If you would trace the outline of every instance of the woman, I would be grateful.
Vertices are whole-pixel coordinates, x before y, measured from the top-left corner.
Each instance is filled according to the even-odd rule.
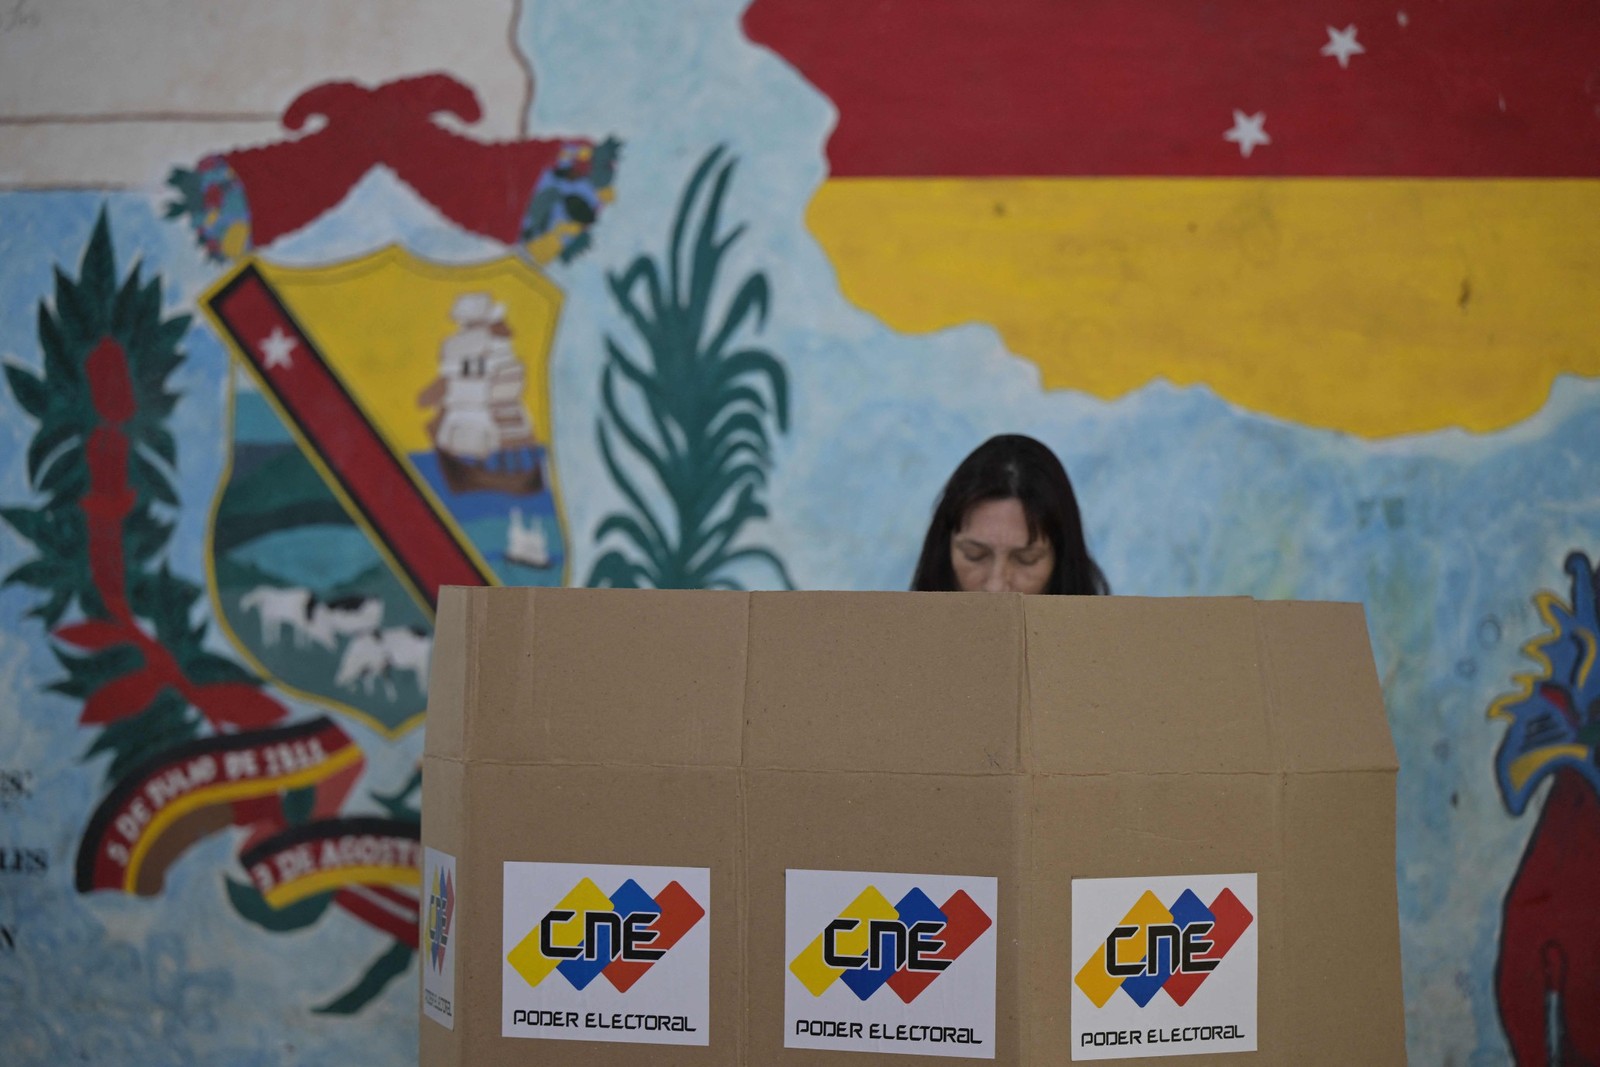
[[[1109,585],[1087,550],[1076,498],[1064,467],[1046,445],[1022,435],[1000,435],[985,442],[955,469],[936,506],[911,585],[914,591],[997,591],[1057,594],[1109,594]]]

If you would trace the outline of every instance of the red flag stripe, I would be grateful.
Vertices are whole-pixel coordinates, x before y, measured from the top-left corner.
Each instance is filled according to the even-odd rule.
[[[1144,0],[753,0],[743,22],[750,37],[781,54],[837,106],[840,118],[827,148],[833,177],[1170,175],[1187,176],[1593,177],[1600,171],[1600,8],[1588,0],[1352,0],[1316,5],[1266,0],[1205,4]],[[1223,138],[1237,112],[1263,116],[1270,143],[1247,154]],[[1362,51],[1339,60],[1329,31],[1351,28]]]

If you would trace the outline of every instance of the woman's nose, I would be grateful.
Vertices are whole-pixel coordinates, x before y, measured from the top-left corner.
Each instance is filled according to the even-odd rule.
[[[990,567],[985,580],[984,591],[997,592],[1010,591],[1009,573],[1004,565],[997,561]]]

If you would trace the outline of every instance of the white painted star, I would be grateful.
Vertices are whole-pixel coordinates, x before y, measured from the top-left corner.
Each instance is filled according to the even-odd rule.
[[[274,326],[272,333],[260,341],[258,346],[264,357],[264,368],[268,370],[281,367],[287,369],[292,366],[291,353],[299,345],[296,339],[287,335],[280,326]]]
[[[1357,29],[1353,24],[1341,31],[1330,26],[1326,28],[1330,39],[1322,48],[1320,54],[1337,58],[1342,69],[1347,69],[1350,56],[1364,54],[1366,50],[1356,39]]]
[[[1242,156],[1248,158],[1256,146],[1272,143],[1269,135],[1264,131],[1265,113],[1261,112],[1249,116],[1235,108],[1233,112],[1234,126],[1223,134],[1223,139],[1237,143]]]

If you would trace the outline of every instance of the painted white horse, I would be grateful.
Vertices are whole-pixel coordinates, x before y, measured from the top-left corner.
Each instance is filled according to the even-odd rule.
[[[404,627],[393,627],[383,631],[380,636],[391,668],[397,671],[408,671],[413,673],[418,689],[426,693],[432,644],[432,637],[426,632]]]
[[[311,641],[330,651],[335,645],[332,636],[314,625],[314,616],[319,603],[310,590],[300,587],[281,587],[262,585],[247,592],[240,600],[242,610],[256,612],[259,617],[262,642],[268,647],[276,646],[286,625],[289,629],[295,648],[305,648]]]
[[[431,650],[431,635],[405,627],[392,627],[384,630],[358,635],[346,645],[334,680],[341,688],[352,689],[358,687],[370,694],[380,681],[389,700],[393,700],[397,694],[392,675],[399,670],[412,672],[419,690],[426,691]]]
[[[345,646],[334,679],[336,685],[346,689],[353,689],[359,685],[363,692],[371,693],[378,680],[383,680],[392,700],[394,687],[388,676],[389,662],[380,633],[375,632],[356,636]]]
[[[352,596],[312,604],[308,626],[323,646],[331,648],[337,638],[374,633],[381,627],[385,609],[383,601],[376,597]]]

